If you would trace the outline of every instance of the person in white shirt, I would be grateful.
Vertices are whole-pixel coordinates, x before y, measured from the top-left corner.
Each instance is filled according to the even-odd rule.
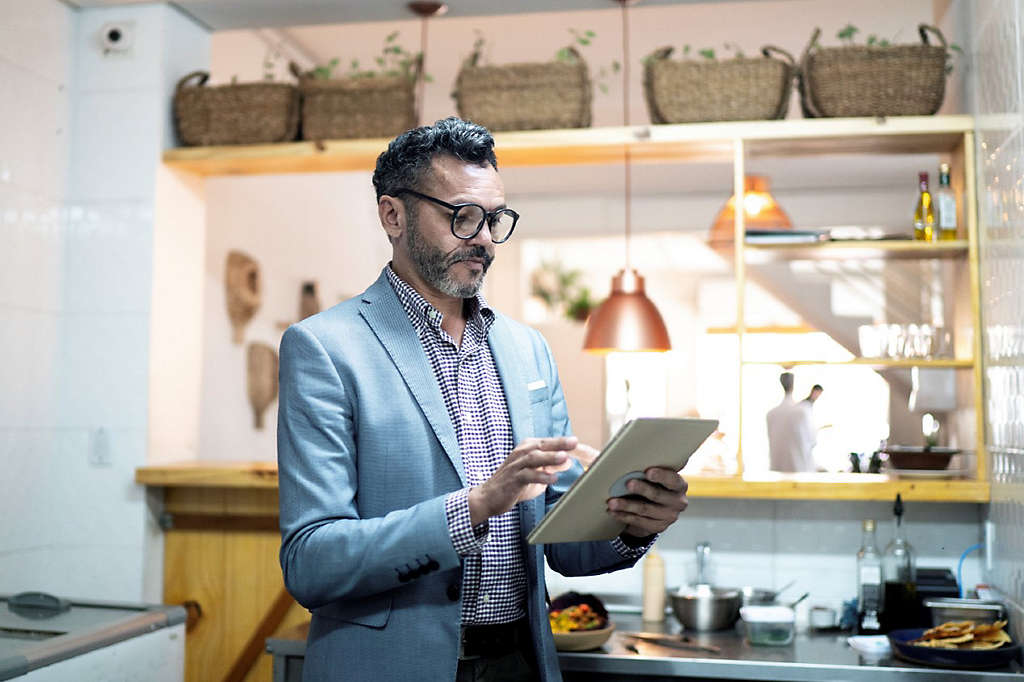
[[[769,446],[770,470],[782,472],[814,472],[816,468],[812,453],[816,440],[816,435],[811,410],[814,401],[820,394],[820,386],[815,386],[808,398],[798,403],[793,398],[794,375],[785,371],[780,377],[780,382],[784,390],[783,400],[775,407],[768,411],[766,418]]]

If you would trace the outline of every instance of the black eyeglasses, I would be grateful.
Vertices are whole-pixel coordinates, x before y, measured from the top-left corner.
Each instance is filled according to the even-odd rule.
[[[487,211],[480,205],[473,203],[452,204],[407,188],[402,188],[394,191],[394,196],[409,194],[434,203],[452,211],[451,220],[451,230],[453,235],[459,239],[466,240],[474,238],[482,229],[486,220],[491,236],[491,241],[497,244],[503,243],[509,239],[520,217],[516,211],[508,208],[502,208],[491,211]]]

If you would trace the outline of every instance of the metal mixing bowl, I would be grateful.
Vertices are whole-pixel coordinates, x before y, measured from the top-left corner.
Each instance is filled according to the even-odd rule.
[[[703,631],[724,629],[733,626],[739,617],[739,611],[742,601],[742,594],[740,590],[731,588],[714,588],[707,585],[699,585],[674,592],[670,592],[669,597],[674,614],[681,624],[688,629]]]

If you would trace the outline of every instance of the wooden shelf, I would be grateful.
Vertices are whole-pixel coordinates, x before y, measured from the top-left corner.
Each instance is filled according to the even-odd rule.
[[[970,250],[968,240],[954,240],[935,242],[926,242],[914,240],[892,240],[866,241],[852,240],[850,241],[830,241],[802,244],[783,244],[745,243],[744,248],[750,255],[747,261],[755,265],[757,261],[774,260],[834,260],[839,259],[916,260],[965,258]]]
[[[497,156],[501,167],[568,165],[621,162],[627,145],[635,162],[676,162],[690,160],[715,160],[732,162],[735,140],[743,140],[750,156],[789,156],[856,153],[904,154],[909,153],[946,153],[956,148],[966,131],[974,130],[974,118],[966,115],[916,117],[811,119],[635,126],[495,133]],[[388,139],[362,139],[231,146],[179,148],[164,151],[163,162],[170,167],[200,176],[330,172],[373,170],[377,156],[385,149]]]
[[[906,501],[983,503],[989,501],[990,487],[987,482],[961,479],[936,480],[928,479],[891,478],[884,474],[791,474],[766,473],[762,474],[747,474],[742,477],[718,477],[686,476],[689,486],[688,497],[695,498],[780,499],[799,500],[859,500],[892,501],[898,492]]]
[[[189,461],[145,466],[137,468],[135,478],[137,483],[157,487],[243,488],[277,488],[277,462],[193,460]]]
[[[955,479],[943,480],[898,479],[878,474],[792,474],[764,473],[733,477],[687,476],[690,497],[775,499],[864,500],[892,500],[898,491],[908,501],[986,502],[989,498],[989,483],[980,481]],[[168,511],[195,514],[208,512],[209,498],[205,495],[197,499],[193,493],[180,488],[240,488],[262,490],[277,490],[277,462],[230,462],[191,461],[141,467],[136,470],[136,482],[149,486],[169,488]],[[276,498],[246,498],[244,513],[276,514]]]
[[[930,368],[942,368],[969,369],[974,367],[974,361],[967,359],[894,359],[872,358],[855,358],[851,360],[840,361],[806,360],[744,360],[743,365],[780,365],[788,367],[802,365],[855,366],[865,366],[879,368],[911,368],[915,367]]]

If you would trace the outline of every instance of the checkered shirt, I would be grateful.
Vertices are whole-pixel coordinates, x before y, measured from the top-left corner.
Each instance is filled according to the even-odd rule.
[[[511,422],[501,382],[487,339],[495,315],[481,294],[467,300],[467,321],[460,347],[441,327],[442,315],[409,285],[396,275],[389,264],[386,269],[387,277],[414,327],[437,378],[449,416],[454,426],[468,486],[449,494],[445,502],[446,518],[454,547],[463,560],[462,603],[462,625],[473,625],[511,622],[526,616],[526,567],[517,508],[512,509],[475,527],[471,525],[468,501],[469,489],[485,482],[506,458],[514,446]],[[611,543],[623,557],[640,557],[650,545],[632,549],[617,538]]]

